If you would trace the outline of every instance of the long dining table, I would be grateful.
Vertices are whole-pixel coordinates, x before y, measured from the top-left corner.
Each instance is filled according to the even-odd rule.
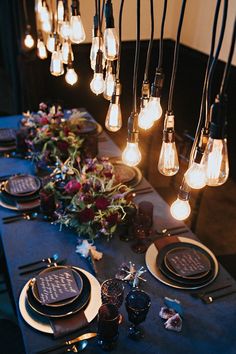
[[[119,339],[113,353],[120,353],[176,354],[180,353],[193,354],[231,354],[236,353],[236,295],[232,294],[216,301],[211,304],[206,304],[191,295],[189,290],[176,289],[161,283],[148,271],[143,275],[147,281],[141,283],[141,288],[149,294],[151,299],[151,306],[145,322],[141,325],[146,332],[141,340],[132,340],[127,336],[129,324],[128,318],[124,303],[120,310],[124,319],[119,327]],[[1,238],[12,292],[18,320],[27,354],[32,354],[60,343],[63,339],[54,339],[52,335],[43,333],[34,329],[25,322],[19,310],[19,296],[23,287],[33,274],[19,275],[19,266],[58,253],[61,259],[66,259],[66,264],[82,268],[90,272],[90,267],[85,259],[81,258],[75,251],[77,240],[75,233],[71,230],[63,228],[60,232],[58,226],[38,219],[31,221],[23,220],[8,224],[2,224],[2,218],[6,216],[15,215],[15,211],[0,207],[0,216]],[[130,242],[125,242],[115,237],[108,241],[104,238],[97,239],[95,243],[98,250],[103,252],[103,258],[97,262],[98,273],[97,277],[100,282],[114,277],[121,264],[131,261],[137,266],[145,266],[145,254],[134,253],[131,249]],[[177,222],[171,217],[168,205],[153,188],[151,193],[137,195],[135,199],[137,203],[144,200],[152,202],[154,206],[154,228],[159,228],[185,225],[181,222]],[[164,297],[180,300],[183,308],[183,328],[179,333],[165,329],[163,321],[159,316],[160,309],[164,304]],[[34,164],[29,160],[10,157],[0,157],[0,175],[20,173],[35,174]],[[99,156],[121,156],[121,151],[103,130],[99,144]],[[204,289],[230,282],[236,287],[236,283],[220,264],[218,276],[213,283]],[[0,117],[0,128],[18,128],[22,116]],[[85,352],[90,353],[102,353],[103,351],[97,344],[96,338],[90,340]],[[80,334],[96,330],[96,318],[88,327],[80,330],[72,335],[72,338]],[[152,187],[144,177],[138,187]],[[193,239],[198,237],[189,230],[184,236]],[[125,286],[125,295],[131,289],[129,285]]]

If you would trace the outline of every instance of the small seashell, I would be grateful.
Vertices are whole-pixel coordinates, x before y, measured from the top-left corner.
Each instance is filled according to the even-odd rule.
[[[166,329],[175,331],[180,332],[182,328],[182,320],[179,314],[178,313],[176,314],[167,320],[164,324]]]
[[[172,317],[176,314],[176,311],[173,309],[166,307],[161,307],[161,309],[159,313],[159,315],[161,318],[166,320]]]

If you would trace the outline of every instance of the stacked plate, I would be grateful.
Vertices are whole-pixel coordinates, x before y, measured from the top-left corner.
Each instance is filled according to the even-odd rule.
[[[10,151],[15,150],[16,146],[16,134],[15,130],[7,128],[4,128],[0,129],[0,152],[6,152]]]
[[[5,181],[1,184],[0,199],[0,205],[6,208],[14,210],[30,210],[40,206],[40,202],[39,195],[39,191],[41,187],[41,182],[39,178],[35,176],[31,175],[14,175]]]
[[[37,330],[47,333],[53,333],[53,330],[50,324],[54,320],[59,320],[68,316],[72,316],[83,311],[88,323],[92,321],[95,317],[101,304],[100,283],[91,274],[84,270],[79,268],[66,266],[58,266],[56,267],[51,267],[38,274],[37,277],[28,281],[22,290],[19,300],[19,306],[22,316],[27,323]],[[76,295],[62,300],[45,303],[42,299],[40,287],[40,279],[46,275],[50,282],[53,272],[61,270],[67,272],[72,272],[77,287],[77,291]]]
[[[111,158],[111,163],[113,164],[114,168],[115,177],[115,181],[117,184],[120,183],[125,184],[130,187],[132,187],[132,188],[136,186],[140,183],[142,179],[142,175],[140,170],[136,167],[131,167],[126,165],[121,161],[113,161]]]
[[[185,289],[195,289],[203,287],[211,283],[216,277],[218,273],[218,263],[213,253],[205,246],[199,242],[185,237],[178,237],[178,241],[166,245],[158,249],[158,244],[152,244],[147,251],[146,256],[146,264],[151,273],[159,280],[165,284],[176,288]]]

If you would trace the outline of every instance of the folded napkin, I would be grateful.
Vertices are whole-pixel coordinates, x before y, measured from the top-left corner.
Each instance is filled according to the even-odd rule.
[[[165,247],[166,246],[170,244],[172,244],[180,242],[179,238],[176,236],[166,236],[159,238],[154,241],[154,244],[159,251]]]
[[[72,315],[60,318],[50,318],[50,324],[53,330],[54,338],[58,338],[64,336],[65,336],[82,328],[88,326],[89,323],[87,319],[83,310],[80,311]]]

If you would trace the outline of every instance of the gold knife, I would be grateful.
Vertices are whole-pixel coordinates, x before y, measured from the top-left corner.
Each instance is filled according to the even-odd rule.
[[[72,345],[81,341],[84,340],[90,339],[97,336],[97,334],[96,332],[92,332],[90,333],[86,333],[75,338],[71,340],[65,341],[65,342],[41,351],[38,351],[37,354],[44,354],[49,353],[58,349],[60,349],[64,347]]]

